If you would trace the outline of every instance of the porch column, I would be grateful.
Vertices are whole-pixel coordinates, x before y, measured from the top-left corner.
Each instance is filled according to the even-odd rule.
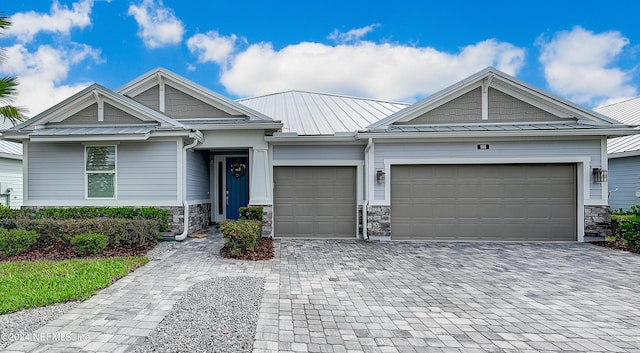
[[[271,174],[269,170],[268,157],[268,147],[261,148],[257,148],[253,148],[252,162],[250,166],[251,179],[250,186],[250,196],[249,205],[272,205],[271,192]]]

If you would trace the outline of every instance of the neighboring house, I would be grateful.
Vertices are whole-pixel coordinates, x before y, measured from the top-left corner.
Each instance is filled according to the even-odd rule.
[[[634,205],[640,205],[640,134],[609,139],[608,144],[609,173],[608,177],[609,183],[609,203],[612,209],[622,209],[627,210]],[[625,124],[638,126],[640,123],[640,97],[594,109],[597,112],[617,120]]]
[[[13,142],[0,140],[0,205],[7,206],[14,208],[19,208],[23,205],[22,186],[23,173],[22,164],[22,144]],[[11,128],[14,125],[0,116],[0,130]]]
[[[296,91],[232,101],[164,69],[156,69],[113,91],[95,84],[26,122],[3,133],[5,139],[24,143],[26,207],[73,206],[156,206],[170,208],[177,240],[213,221],[237,218],[239,206],[258,205],[265,208],[265,234],[277,237],[455,240],[584,240],[585,234],[598,233],[592,214],[607,213],[607,183],[596,178],[607,168],[606,137],[633,134],[634,129],[536,88],[490,67],[428,98],[411,105],[368,99]]]

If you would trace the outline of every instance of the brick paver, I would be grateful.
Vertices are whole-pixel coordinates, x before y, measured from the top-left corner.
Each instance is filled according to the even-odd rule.
[[[215,276],[260,276],[266,279],[253,352],[260,352],[524,352],[640,352],[640,256],[579,243],[369,243],[358,241],[336,241],[276,240],[276,260],[249,262],[221,259],[217,253],[221,245],[220,235],[214,234],[206,239],[192,239],[175,245],[175,250],[160,260],[153,261],[39,330],[37,340],[15,342],[7,351],[27,352],[127,352],[142,342],[193,284]]]

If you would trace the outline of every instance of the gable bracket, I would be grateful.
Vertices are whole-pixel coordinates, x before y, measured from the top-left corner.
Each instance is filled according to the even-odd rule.
[[[482,83],[482,120],[488,120],[489,110],[488,88],[490,86],[494,76],[495,75],[491,74],[485,78]]]
[[[159,86],[159,110],[164,113],[165,111],[165,83],[164,81],[161,73],[157,73],[158,82]]]
[[[104,122],[104,101],[103,99],[97,90],[93,90],[93,94],[96,100],[98,107],[98,121],[102,122],[103,120]]]

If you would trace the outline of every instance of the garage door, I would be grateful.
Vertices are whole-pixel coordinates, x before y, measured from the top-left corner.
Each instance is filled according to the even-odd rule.
[[[354,238],[356,230],[356,167],[274,167],[274,229],[276,237],[329,238]]]
[[[392,240],[516,240],[520,241],[543,240],[576,240],[576,167],[572,164],[517,164],[513,165],[408,165],[392,166],[391,209]]]

